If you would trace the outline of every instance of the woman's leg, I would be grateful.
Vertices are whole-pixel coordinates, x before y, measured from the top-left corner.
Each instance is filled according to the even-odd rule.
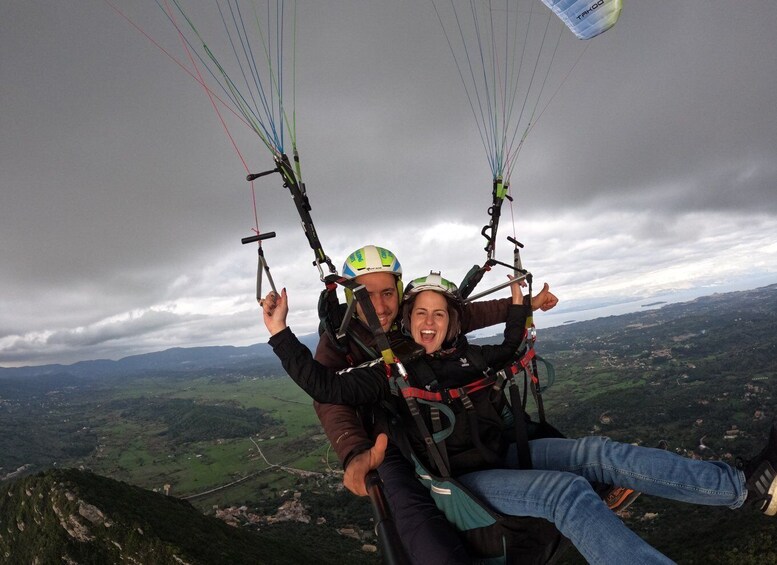
[[[470,473],[462,476],[457,479],[497,511],[503,514],[544,518],[554,523],[561,533],[571,541],[589,563],[621,565],[627,563],[635,565],[673,563],[626,527],[593,490],[589,482],[582,477],[568,472],[532,470],[495,469]]]
[[[613,441],[604,437],[586,437],[579,439],[541,439],[530,442],[531,455],[534,468],[567,471],[584,477],[589,480],[630,488],[647,494],[690,503],[736,508],[742,505],[747,495],[744,473],[722,462],[693,460],[665,450],[641,447]]]

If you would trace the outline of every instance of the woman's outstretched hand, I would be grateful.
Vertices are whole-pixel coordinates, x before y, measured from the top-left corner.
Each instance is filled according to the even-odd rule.
[[[261,306],[263,311],[263,317],[265,325],[272,336],[286,328],[286,319],[288,312],[288,299],[285,287],[279,294],[272,290],[261,302]]]

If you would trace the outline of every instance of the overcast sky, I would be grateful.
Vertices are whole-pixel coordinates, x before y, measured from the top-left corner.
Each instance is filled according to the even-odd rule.
[[[10,0],[0,19],[0,363],[9,366],[119,357],[177,346],[244,345],[267,340],[254,295],[256,251],[239,243],[255,224],[246,174],[200,86],[102,1]],[[513,205],[504,204],[501,237],[514,234],[525,244],[522,260],[538,281],[549,281],[561,301],[555,312],[537,317],[539,327],[587,317],[594,306],[621,304],[622,310],[650,303],[777,283],[777,58],[774,45],[777,5],[772,0],[729,2],[651,0],[626,2],[619,23],[591,44],[527,141],[512,177]],[[297,136],[313,217],[325,251],[339,268],[348,252],[368,242],[393,249],[410,278],[436,270],[456,281],[485,256],[481,231],[491,199],[490,172],[468,103],[431,3],[376,0],[309,0],[298,3]],[[316,327],[315,303],[321,284],[286,189],[275,174],[256,182],[260,230],[279,234],[263,246],[276,283],[290,289],[290,326],[304,334]],[[135,0],[121,4],[149,35],[166,42],[176,39],[154,1]],[[235,127],[236,140],[254,172],[273,168],[270,154],[250,131]],[[510,262],[511,250],[501,238],[497,258]]]

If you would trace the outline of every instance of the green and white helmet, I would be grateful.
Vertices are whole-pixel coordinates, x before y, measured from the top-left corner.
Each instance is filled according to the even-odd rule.
[[[400,264],[395,255],[390,251],[384,248],[372,245],[368,245],[358,249],[349,255],[344,264],[342,270],[342,276],[349,279],[362,275],[375,272],[387,272],[393,274],[400,280],[403,272]]]
[[[454,301],[460,301],[460,296],[458,292],[458,287],[453,283],[442,277],[439,272],[431,271],[429,275],[417,278],[410,282],[405,289],[404,300],[407,301],[419,293],[427,290],[431,290],[442,294]]]

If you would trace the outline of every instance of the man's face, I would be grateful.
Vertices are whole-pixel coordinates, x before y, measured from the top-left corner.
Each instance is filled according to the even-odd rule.
[[[447,300],[439,293],[430,290],[421,292],[416,298],[413,304],[410,316],[410,327],[411,335],[415,342],[423,347],[428,355],[440,349],[448,331],[449,319]]]
[[[368,293],[373,306],[379,319],[381,326],[384,331],[388,331],[393,323],[397,315],[399,307],[399,298],[397,290],[397,281],[394,275],[387,272],[376,272],[358,276],[355,280],[360,284],[364,285]],[[360,305],[357,304],[356,308],[358,317],[364,322],[368,323]]]

